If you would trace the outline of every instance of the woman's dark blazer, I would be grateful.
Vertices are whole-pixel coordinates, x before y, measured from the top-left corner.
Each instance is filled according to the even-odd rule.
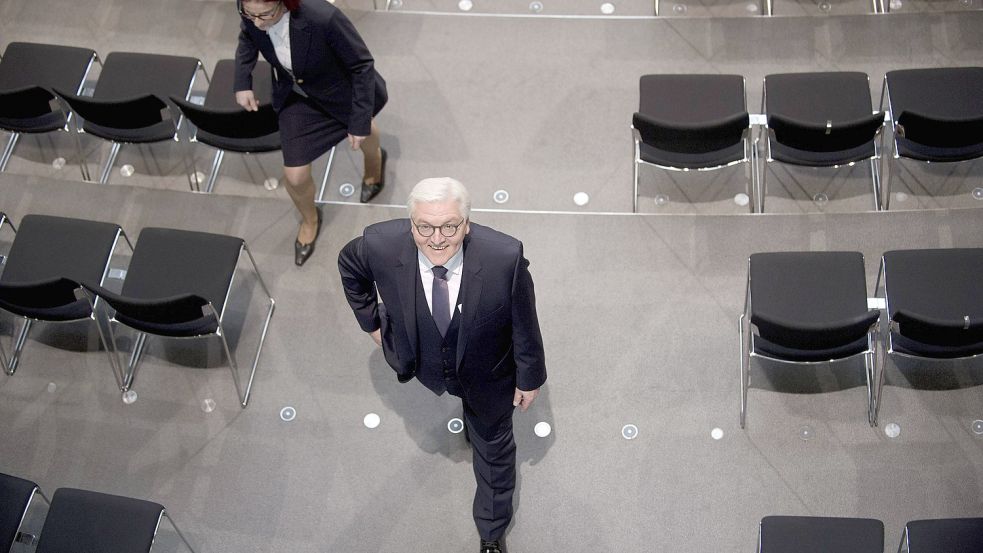
[[[368,49],[350,21],[338,8],[323,0],[308,0],[301,3],[299,8],[291,13],[289,29],[293,74],[300,88],[328,114],[347,125],[349,133],[356,136],[369,136],[371,128],[371,120],[387,99],[385,82],[374,68],[374,61]],[[251,74],[260,51],[273,68],[273,107],[278,111],[282,108],[293,86],[293,80],[277,58],[272,42],[266,32],[260,30],[250,21],[243,19],[236,55],[235,91],[252,90]]]

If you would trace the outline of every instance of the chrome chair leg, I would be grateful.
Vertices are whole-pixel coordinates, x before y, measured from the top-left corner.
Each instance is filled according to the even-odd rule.
[[[225,151],[221,149],[218,149],[213,160],[210,173],[205,187],[205,193],[212,194],[216,182],[224,159]]]
[[[121,147],[121,143],[113,142],[112,145],[109,156],[101,173],[99,181],[100,184],[104,184],[108,183],[110,173],[116,161]]]
[[[316,200],[316,203],[320,203],[324,202],[324,196],[333,166],[336,149],[336,147],[332,147],[328,154],[328,158],[323,176]]]
[[[13,375],[16,371],[24,345],[34,321],[31,319],[25,318],[23,324],[15,342],[12,354],[7,364],[6,371],[8,375]]]
[[[0,172],[4,172],[22,133],[16,132],[12,132],[11,135],[3,152],[0,156]]]

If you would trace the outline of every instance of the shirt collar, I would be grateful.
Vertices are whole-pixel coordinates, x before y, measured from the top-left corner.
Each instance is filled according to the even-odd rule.
[[[444,266],[447,270],[449,274],[460,274],[462,269],[464,248],[462,246],[458,251]],[[432,271],[434,264],[417,248],[419,266],[420,265],[421,271]]]

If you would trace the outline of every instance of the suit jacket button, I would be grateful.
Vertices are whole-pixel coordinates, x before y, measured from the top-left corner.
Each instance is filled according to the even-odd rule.
[[[296,80],[297,84],[303,84],[304,82],[304,80],[302,79],[298,79]]]

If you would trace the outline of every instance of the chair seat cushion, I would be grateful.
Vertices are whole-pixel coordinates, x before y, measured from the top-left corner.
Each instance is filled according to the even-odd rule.
[[[54,131],[64,126],[66,122],[65,115],[55,101],[55,96],[50,92],[38,86],[31,86],[19,89],[0,91],[0,128],[13,132],[38,133]]]
[[[279,132],[264,136],[245,138],[215,135],[202,130],[199,128],[196,134],[197,141],[212,147],[228,151],[240,153],[259,153],[277,151],[281,149],[281,142]]]
[[[862,553],[884,553],[884,527],[881,521],[874,519],[793,516],[769,516],[762,519],[760,527],[760,553]]]
[[[771,158],[777,161],[790,164],[811,167],[827,167],[855,162],[872,158],[876,154],[873,141],[846,150],[829,152],[802,150],[770,140]]]
[[[36,487],[34,482],[0,473],[0,500],[3,508],[0,508],[0,549],[6,550],[14,541],[21,522],[21,518]]]
[[[818,349],[793,348],[784,346],[770,341],[758,335],[753,338],[753,351],[757,354],[785,361],[806,362],[818,362],[839,360],[861,354],[867,350],[868,344],[866,336],[847,344],[835,347]]]
[[[742,142],[721,150],[698,154],[673,152],[658,149],[643,142],[640,146],[640,157],[643,162],[669,168],[698,169],[706,169],[720,167],[744,160],[745,156],[745,150]]]
[[[25,283],[0,283],[0,308],[21,316],[39,320],[54,321],[70,321],[84,319],[91,315],[89,300],[76,298],[74,291],[80,287],[77,283],[66,278],[58,278],[48,280]]]

